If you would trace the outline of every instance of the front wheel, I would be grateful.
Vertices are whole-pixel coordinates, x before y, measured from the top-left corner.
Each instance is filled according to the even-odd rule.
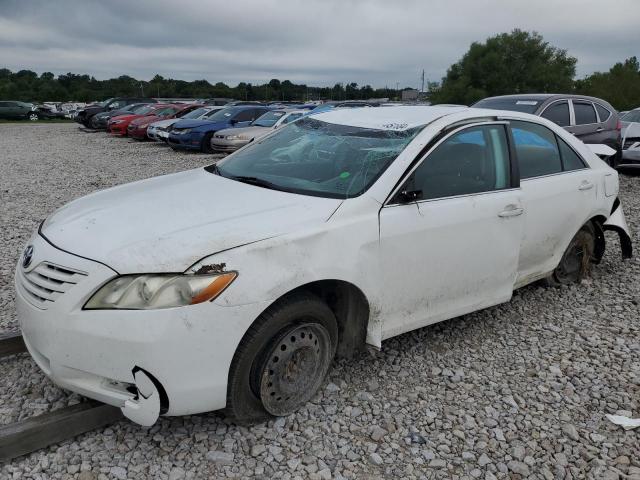
[[[549,286],[557,286],[580,282],[589,272],[590,265],[594,255],[596,236],[594,228],[590,222],[581,228],[573,238],[563,255],[559,264],[553,272],[545,279],[545,283]]]
[[[39,117],[37,113],[30,113],[28,117],[30,121],[35,121],[39,120]]]
[[[321,386],[335,356],[338,334],[336,318],[330,308],[318,297],[304,292],[281,300],[266,310],[247,331],[236,352],[230,370],[227,399],[227,413],[240,422],[263,419],[269,416],[284,416],[292,413],[311,399]]]
[[[201,151],[205,153],[213,153],[213,151],[211,147],[211,141],[213,136],[213,132],[206,133],[202,141],[201,147]]]

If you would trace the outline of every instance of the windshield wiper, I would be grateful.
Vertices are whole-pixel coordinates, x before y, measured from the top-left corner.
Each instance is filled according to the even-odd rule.
[[[282,187],[265,180],[256,177],[250,176],[229,176],[228,178],[241,182],[270,189],[282,191],[290,191],[287,189]]]

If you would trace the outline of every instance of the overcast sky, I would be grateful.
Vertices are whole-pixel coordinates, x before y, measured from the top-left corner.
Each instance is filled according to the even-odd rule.
[[[449,66],[463,55],[471,43],[514,28],[537,31],[553,45],[567,50],[578,59],[578,78],[597,70],[605,71],[616,62],[640,53],[640,0],[223,0],[76,0],[0,0],[0,67],[59,73],[87,73],[101,79],[127,74],[142,79],[149,79],[155,74],[184,80],[202,79],[234,85],[241,81],[260,83],[276,78],[312,85],[332,85],[338,82],[355,82],[376,87],[419,86],[420,72],[425,69],[427,79],[439,81]]]

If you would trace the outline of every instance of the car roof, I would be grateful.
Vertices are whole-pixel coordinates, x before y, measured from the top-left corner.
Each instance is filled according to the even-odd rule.
[[[431,123],[441,117],[471,109],[467,107],[410,106],[390,106],[383,108],[365,108],[334,109],[324,112],[314,114],[312,118],[326,122],[364,128],[388,130],[405,130]],[[479,110],[473,109],[475,115]]]
[[[501,95],[499,96],[487,97],[477,102],[486,101],[484,100],[505,99],[521,99],[523,100],[527,99],[543,101],[554,99],[582,99],[602,103],[608,105],[610,104],[601,98],[584,95],[572,94],[544,93],[536,93],[526,94],[521,94]]]

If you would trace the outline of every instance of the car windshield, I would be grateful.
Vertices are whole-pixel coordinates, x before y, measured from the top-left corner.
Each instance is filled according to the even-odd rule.
[[[272,111],[268,112],[261,116],[252,123],[252,126],[269,127],[273,127],[280,118],[284,116],[287,112],[279,111]]]
[[[473,105],[474,108],[480,108],[515,111],[527,113],[534,113],[542,102],[541,100],[529,98],[488,98],[480,101]]]
[[[191,111],[180,117],[180,118],[185,119],[193,119],[198,118],[203,115],[209,111],[209,109],[205,108],[198,108],[196,109]]]
[[[141,106],[140,109],[136,110],[134,114],[145,115],[153,111],[156,107],[151,105],[143,105],[145,106]]]
[[[105,107],[113,100],[115,100],[112,98],[110,98],[102,102],[97,103],[97,105],[101,107]]]
[[[234,115],[242,109],[241,107],[228,107],[218,111],[206,119],[214,122],[221,121],[226,121],[230,119]]]
[[[203,113],[202,118],[209,119],[218,112],[222,111],[221,110],[220,108],[216,108],[210,110],[204,114]]]
[[[136,114],[140,114],[144,112],[146,110],[146,112],[150,111],[151,110],[147,110],[153,108],[148,104],[141,104],[134,106],[131,110],[132,112]]]
[[[640,110],[633,110],[626,113],[626,114],[621,117],[621,121],[628,122],[640,122]]]
[[[399,131],[372,129],[327,123],[309,117],[293,123],[265,138],[258,140],[219,163],[213,171],[223,176],[269,188],[297,193],[334,198],[351,198],[359,195],[368,189],[420,131],[422,127]]]
[[[157,110],[153,111],[153,115],[158,116],[167,116],[172,115],[176,112],[176,108],[174,107],[165,107],[163,108],[158,108]]]

